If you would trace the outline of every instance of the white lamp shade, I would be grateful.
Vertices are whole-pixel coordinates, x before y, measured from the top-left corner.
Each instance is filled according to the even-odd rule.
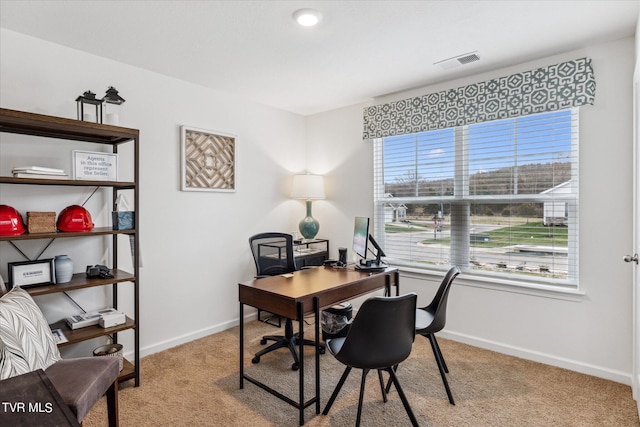
[[[304,199],[325,199],[325,193],[323,176],[317,175],[306,174],[304,175],[295,175],[293,178],[291,194],[291,198]]]

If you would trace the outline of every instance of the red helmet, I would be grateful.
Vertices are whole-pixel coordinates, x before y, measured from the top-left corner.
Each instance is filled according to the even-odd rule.
[[[5,236],[15,235],[19,235],[25,233],[25,228],[23,220],[19,212],[14,208],[10,206],[6,205],[0,205],[0,235]]]
[[[87,232],[92,230],[94,226],[90,214],[84,207],[77,205],[71,205],[62,210],[59,215],[57,221],[57,226],[58,230],[66,232]]]

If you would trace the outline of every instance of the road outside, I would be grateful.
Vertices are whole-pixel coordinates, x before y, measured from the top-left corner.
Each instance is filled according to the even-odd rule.
[[[510,227],[526,224],[530,221],[541,223],[542,219],[484,218],[474,218],[470,230],[470,235],[479,236],[478,243],[471,243],[470,251],[471,267],[486,270],[533,274],[546,277],[566,278],[568,266],[567,248],[566,244],[555,245],[530,243],[529,236],[512,236],[512,244],[495,244],[490,237],[488,242],[481,242],[483,238]],[[427,262],[438,258],[443,264],[449,264],[451,230],[449,222],[441,220],[439,228],[433,220],[398,223],[390,223],[386,225],[385,242],[385,251],[389,257],[418,262]]]

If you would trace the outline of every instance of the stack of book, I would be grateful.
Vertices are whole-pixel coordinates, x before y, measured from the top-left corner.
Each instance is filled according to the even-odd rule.
[[[12,171],[13,177],[18,178],[26,178],[49,179],[68,179],[68,176],[63,169],[59,169],[37,166],[21,166],[19,167],[14,167]]]

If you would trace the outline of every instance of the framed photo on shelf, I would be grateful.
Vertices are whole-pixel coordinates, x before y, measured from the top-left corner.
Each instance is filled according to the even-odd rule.
[[[94,152],[79,150],[73,150],[72,155],[73,176],[75,180],[117,181],[118,177],[118,153]]]
[[[182,159],[181,170],[181,191],[203,191],[236,192],[236,136],[232,134],[181,126],[181,155]]]
[[[55,277],[54,268],[54,258],[41,260],[20,262],[8,263],[8,274],[9,278],[8,287],[9,290],[15,286],[30,287],[54,284]]]

